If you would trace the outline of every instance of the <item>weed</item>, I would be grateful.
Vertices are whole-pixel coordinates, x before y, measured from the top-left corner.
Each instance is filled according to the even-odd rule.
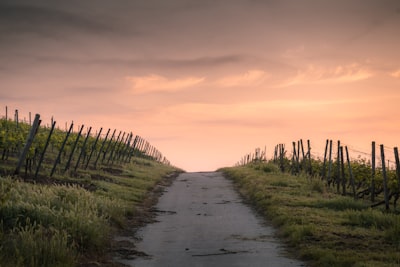
[[[389,227],[385,229],[385,239],[389,242],[393,244],[399,251],[400,249],[400,219],[397,215],[397,217],[392,219],[392,223]]]
[[[310,183],[310,190],[314,192],[320,193],[322,194],[326,192],[326,188],[325,184],[322,180],[318,179],[313,179]]]
[[[288,187],[289,185],[289,183],[285,181],[278,181],[274,182],[271,182],[271,186],[284,187]]]
[[[360,201],[357,201],[349,197],[338,197],[338,198],[326,200],[321,200],[317,202],[316,202],[312,205],[317,208],[325,208],[334,210],[338,211],[353,210],[363,210],[367,208],[368,206],[364,203]]]
[[[345,216],[349,220],[344,223],[354,226],[357,226],[367,228],[375,228],[381,230],[387,229],[397,224],[395,222],[400,222],[398,216],[391,214],[385,213],[379,210],[368,209],[360,211],[353,210],[349,210],[345,212]]]

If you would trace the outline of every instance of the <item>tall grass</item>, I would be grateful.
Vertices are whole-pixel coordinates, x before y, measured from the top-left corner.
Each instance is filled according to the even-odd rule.
[[[121,173],[115,174],[100,171],[83,173],[74,180],[70,178],[66,179],[72,185],[48,184],[34,184],[16,180],[10,177],[0,177],[0,266],[75,266],[82,255],[102,255],[110,245],[111,236],[114,227],[124,227],[127,214],[132,214],[136,205],[145,198],[147,192],[167,173],[174,171],[174,168],[157,163],[151,163],[147,160],[137,159],[136,163],[122,167]],[[83,188],[87,183],[91,184],[93,190],[89,191]],[[103,179],[92,180],[91,176]],[[78,178],[83,175],[86,179]]]
[[[43,185],[33,185],[6,178],[0,180],[0,186],[3,203],[0,208],[0,214],[2,226],[2,250],[8,252],[3,254],[5,262],[12,262],[16,265],[20,264],[20,258],[24,256],[23,266],[44,266],[48,261],[50,265],[58,261],[63,262],[66,258],[70,258],[71,248],[83,252],[104,250],[108,236],[110,216],[123,216],[122,204],[118,200],[114,200],[104,197],[97,196],[77,186]],[[64,251],[70,256],[60,253],[55,251]],[[115,214],[115,210],[119,210],[119,214]],[[12,243],[6,240],[13,240]]]

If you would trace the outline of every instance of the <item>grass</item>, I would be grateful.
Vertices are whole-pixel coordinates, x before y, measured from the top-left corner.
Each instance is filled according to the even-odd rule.
[[[0,177],[0,266],[75,266],[83,262],[88,255],[94,255],[93,258],[102,257],[110,246],[112,233],[117,229],[126,226],[127,217],[135,212],[135,207],[145,199],[148,192],[169,173],[176,171],[176,169],[150,160],[135,158],[131,164],[98,170],[81,171],[73,177],[57,175],[54,179],[43,184],[39,183],[29,183],[9,177]]]
[[[276,166],[270,163],[255,163],[244,166],[220,169],[235,182],[239,191],[267,220],[271,221],[278,229],[278,234],[286,243],[296,256],[306,261],[311,266],[359,266],[400,266],[400,215],[395,213],[389,213],[377,208],[371,209],[369,203],[336,194],[328,188],[319,178],[302,175],[293,176],[289,174],[280,172]]]

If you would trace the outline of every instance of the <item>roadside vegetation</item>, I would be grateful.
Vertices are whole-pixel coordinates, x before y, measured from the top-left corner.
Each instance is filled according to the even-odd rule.
[[[353,266],[359,267],[364,266],[400,266],[400,213],[395,209],[386,212],[383,207],[370,207],[371,201],[345,196],[335,193],[336,190],[327,186],[325,181],[321,180],[319,176],[312,176],[304,174],[292,175],[288,173],[282,173],[277,164],[263,162],[254,162],[243,166],[221,169],[226,176],[233,180],[242,196],[252,205],[269,221],[277,227],[279,236],[286,241],[290,251],[298,257],[308,262],[310,266],[336,266],[340,267]]]
[[[75,266],[79,263],[84,263],[93,259],[106,260],[102,257],[110,247],[112,234],[117,229],[125,228],[128,217],[134,215],[136,206],[145,199],[147,193],[168,174],[176,170],[172,167],[156,162],[144,159],[135,159],[132,163],[125,166],[118,166],[113,169],[83,172],[74,179],[69,178],[56,180],[43,184],[29,183],[10,177],[0,177],[0,266]]]
[[[68,134],[62,130],[54,129],[54,133],[47,127],[39,127],[31,146],[27,152],[20,172],[15,171],[22,150],[27,142],[27,137],[33,126],[23,122],[7,120],[3,118],[0,122],[0,267],[12,267],[97,266],[118,266],[112,259],[113,235],[131,226],[132,219],[140,214],[142,207],[158,184],[163,183],[164,178],[173,176],[178,170],[162,161],[159,152],[139,137],[134,139],[132,134],[120,139],[108,137],[97,142],[96,136],[90,136],[88,131],[86,138],[75,133]],[[46,139],[49,145],[46,152]]]

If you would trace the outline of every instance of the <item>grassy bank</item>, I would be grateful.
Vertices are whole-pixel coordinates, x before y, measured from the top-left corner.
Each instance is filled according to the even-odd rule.
[[[241,167],[226,168],[222,169],[226,176],[232,179],[240,192],[256,209],[279,229],[279,236],[284,239],[295,255],[308,262],[310,266],[338,266],[342,267],[351,266],[400,266],[400,215],[393,212],[389,213],[383,211],[378,208],[369,208],[370,203],[335,194],[329,190],[319,178],[312,178],[301,175],[297,176],[281,173],[275,165],[267,163],[254,163]]]
[[[111,244],[111,237],[115,229],[126,227],[127,218],[135,213],[135,207],[145,199],[148,192],[168,174],[176,171],[173,167],[167,166],[154,161],[143,159],[134,159],[132,163],[121,166],[115,166],[98,170],[81,171],[74,177],[65,177],[59,176],[54,179],[48,180],[43,179],[35,182],[26,182],[8,177],[0,177],[0,266],[75,266],[82,262],[91,261],[93,266],[97,264],[93,260],[105,260],[100,256],[105,255]]]

